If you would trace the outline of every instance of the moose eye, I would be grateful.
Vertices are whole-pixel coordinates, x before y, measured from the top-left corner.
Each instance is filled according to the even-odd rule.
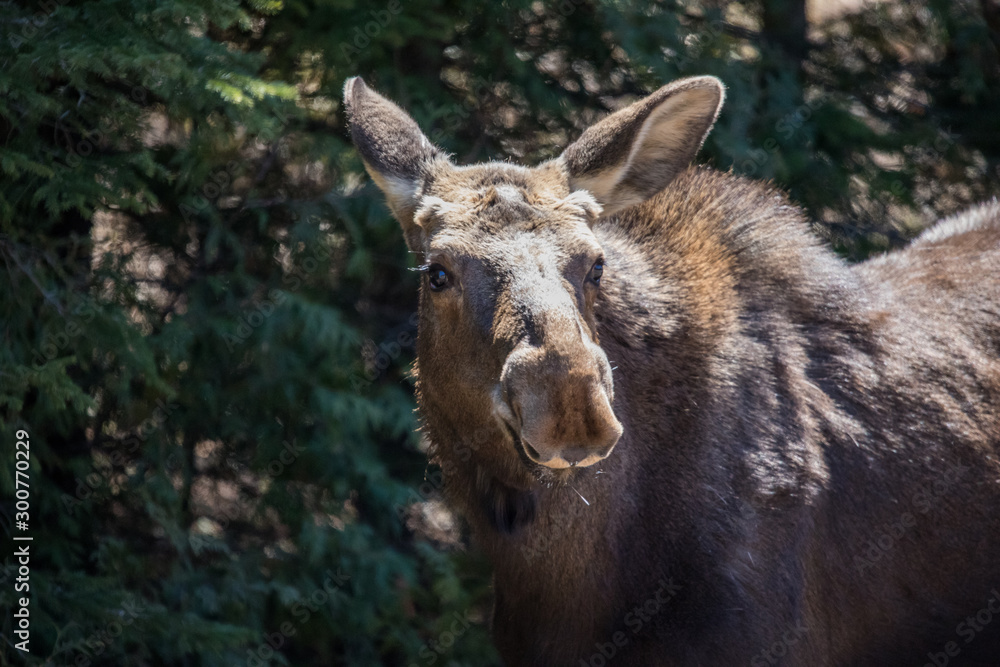
[[[449,286],[450,282],[450,277],[446,270],[439,264],[432,264],[427,267],[426,272],[429,284],[432,291],[439,291]]]
[[[601,259],[597,260],[590,271],[589,278],[595,285],[599,285],[603,274],[604,266],[604,261],[602,257]]]

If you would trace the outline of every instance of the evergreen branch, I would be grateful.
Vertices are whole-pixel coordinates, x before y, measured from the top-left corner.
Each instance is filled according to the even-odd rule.
[[[0,241],[0,248],[4,248],[4,253],[12,259],[17,266],[32,282],[47,301],[53,305],[61,317],[66,318],[64,307],[43,287],[29,267],[22,263],[13,248],[13,245],[6,240]]]

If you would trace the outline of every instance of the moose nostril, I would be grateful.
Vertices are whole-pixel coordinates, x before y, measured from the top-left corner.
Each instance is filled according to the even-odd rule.
[[[525,440],[524,441],[523,437],[521,441],[529,457],[530,458],[536,461],[542,461],[543,459],[540,453]]]
[[[503,384],[498,384],[495,388],[493,394],[493,408],[495,413],[501,420],[509,428],[515,433],[520,432],[521,418],[521,410],[516,400],[510,400],[511,393],[507,387]]]

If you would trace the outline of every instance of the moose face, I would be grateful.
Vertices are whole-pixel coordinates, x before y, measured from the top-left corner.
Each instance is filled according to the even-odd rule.
[[[595,313],[604,283],[614,279],[614,269],[592,228],[601,216],[647,199],[687,165],[716,117],[722,96],[721,84],[708,76],[669,86],[595,125],[560,157],[531,169],[500,162],[457,168],[426,139],[409,116],[356,78],[346,82],[345,95],[354,140],[370,174],[385,194],[411,248],[422,260],[421,321],[418,349],[420,409],[436,418],[435,432],[452,427],[452,438],[461,438],[463,429],[491,426],[504,434],[508,459],[517,458],[535,469],[558,471],[589,466],[609,456],[624,430],[613,410],[614,390],[611,364],[599,344]]]
[[[491,412],[519,454],[536,464],[556,469],[591,465],[608,455],[623,431],[612,410],[613,390],[611,367],[598,342],[594,311],[604,273],[605,254],[591,228],[601,209],[586,192],[572,193],[552,167],[529,170],[502,164],[461,169],[445,166],[428,182],[414,214],[414,223],[421,231],[424,280],[421,319],[429,339],[421,348],[421,358],[444,356],[463,361],[466,378],[440,378],[489,400]],[[421,373],[430,372],[437,364],[421,364]]]

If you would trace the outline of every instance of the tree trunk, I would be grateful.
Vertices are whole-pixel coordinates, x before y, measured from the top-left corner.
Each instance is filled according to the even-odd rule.
[[[788,57],[800,63],[808,56],[809,46],[807,35],[806,5],[805,0],[763,0],[762,4],[763,36],[769,45],[776,47]],[[994,0],[982,0],[988,2]]]

